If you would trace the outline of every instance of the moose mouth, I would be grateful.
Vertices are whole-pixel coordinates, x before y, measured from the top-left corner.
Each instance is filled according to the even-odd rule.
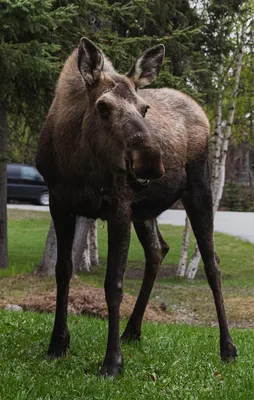
[[[147,179],[145,179],[137,178],[137,182],[138,182],[143,185],[145,186],[149,184],[151,182]]]
[[[144,186],[147,186],[150,182],[150,180],[148,179],[144,179],[136,177],[135,173],[132,169],[132,173],[135,178],[137,182]]]
[[[126,168],[130,171],[131,176],[135,179],[136,183],[137,182],[143,186],[148,186],[150,182],[150,180],[149,179],[141,178],[136,176],[133,164],[133,161],[131,157],[129,157],[127,164],[129,167],[130,168]]]

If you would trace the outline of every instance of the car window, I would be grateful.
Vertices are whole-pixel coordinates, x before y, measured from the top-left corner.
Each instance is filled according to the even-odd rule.
[[[16,166],[17,165],[8,164],[7,167],[7,174],[9,180],[9,178],[16,179],[20,178],[20,167]]]
[[[26,166],[25,166],[21,168],[21,177],[22,179],[31,180],[43,181],[43,179],[42,177],[36,169],[32,167]]]

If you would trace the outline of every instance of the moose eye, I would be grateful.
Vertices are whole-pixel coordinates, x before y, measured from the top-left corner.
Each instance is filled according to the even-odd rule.
[[[106,119],[108,118],[110,114],[110,110],[108,105],[103,101],[102,100],[97,103],[97,109],[101,117],[101,118]]]
[[[143,107],[141,113],[141,114],[144,119],[147,112],[150,107],[147,105]]]

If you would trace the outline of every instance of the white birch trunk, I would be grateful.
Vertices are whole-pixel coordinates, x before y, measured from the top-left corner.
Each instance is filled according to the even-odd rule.
[[[56,236],[53,221],[51,219],[49,231],[47,237],[45,246],[42,259],[38,266],[37,267],[35,272],[40,275],[50,276],[54,276],[55,272],[55,268],[57,256],[57,249]]]
[[[226,160],[230,138],[231,138],[232,125],[234,120],[236,101],[239,85],[241,72],[243,63],[243,47],[245,31],[243,26],[242,35],[242,42],[236,58],[236,65],[233,76],[234,78],[234,85],[231,94],[231,100],[228,109],[227,121],[224,133],[222,134],[222,143],[219,134],[217,138],[217,145],[215,149],[215,156],[214,160],[215,164],[214,169],[214,178],[212,186],[213,194],[213,216],[218,209],[222,195],[225,181],[225,170]],[[193,280],[196,276],[201,258],[201,257],[197,244],[196,246],[186,273],[186,278]],[[219,123],[221,127],[221,119],[222,97],[219,97],[217,112],[216,128],[218,129]],[[219,149],[220,148],[220,155],[218,158]]]
[[[184,277],[186,272],[187,261],[189,244],[190,240],[190,229],[191,231],[190,221],[186,213],[185,224],[185,229],[184,229],[182,245],[181,251],[181,255],[178,266],[177,273],[176,272],[177,277]]]
[[[90,220],[90,228],[89,233],[90,247],[89,245],[90,251],[90,255],[91,265],[94,266],[98,266],[99,262],[98,249],[97,227],[97,221],[93,220]]]
[[[90,271],[91,264],[90,253],[90,239],[91,231],[93,230],[92,234],[93,240],[94,254],[97,250],[97,253],[93,255],[93,261],[95,262],[98,256],[97,233],[93,231],[96,230],[95,222],[89,219],[82,217],[77,217],[76,222],[76,226],[74,239],[72,252],[73,270],[73,274],[84,271]],[[42,259],[36,269],[36,273],[40,275],[53,276],[55,273],[55,268],[57,257],[57,247],[56,236],[53,221],[51,220],[50,226]]]
[[[90,255],[88,252],[88,258],[85,264],[83,255],[87,246],[89,249],[88,239],[89,241],[89,221],[87,218],[79,216],[80,217],[76,217],[76,225],[75,234],[72,251],[73,270],[73,274],[84,271],[90,270]]]
[[[214,143],[212,169],[212,180],[211,184],[212,188],[212,193],[216,193],[217,189],[221,151],[223,141],[222,128],[222,82],[223,66],[224,65],[220,64],[218,70],[218,99],[216,111],[216,118],[214,134]],[[192,254],[190,262],[186,271],[186,278],[190,280],[194,279],[197,273],[201,259],[201,255],[199,251],[198,245],[196,244],[193,254]]]
[[[81,271],[85,271],[89,272],[93,266],[98,266],[99,262],[98,253],[98,249],[97,228],[97,224],[95,220],[89,219],[88,222],[89,228],[87,237],[84,248],[80,270]]]
[[[222,82],[223,66],[224,65],[220,64],[218,70],[218,86],[217,91],[218,89],[218,99],[216,111],[215,125],[214,136],[213,163],[212,161],[212,192],[214,193],[217,189],[216,185],[219,173],[219,166],[221,153],[222,141],[223,140],[222,133],[222,86],[223,88]]]
[[[201,261],[201,255],[199,251],[198,245],[196,244],[194,251],[187,269],[186,274],[186,278],[190,280],[193,280],[195,277],[197,273],[200,261]]]
[[[88,231],[88,232],[84,247],[83,249],[82,258],[78,271],[81,272],[90,272],[91,268],[90,248],[90,231]]]
[[[238,92],[241,72],[243,63],[243,42],[236,57],[236,67],[234,73],[234,86],[231,93],[231,100],[229,105],[228,112],[227,121],[223,138],[222,148],[221,153],[221,161],[219,166],[218,177],[217,189],[214,195],[213,203],[213,209],[214,215],[218,209],[220,200],[222,196],[225,180],[225,170],[226,160],[228,149],[229,143],[231,138],[232,126],[234,119],[235,110],[236,104],[236,100]],[[241,34],[244,35],[244,32]]]
[[[217,192],[218,186],[219,169],[220,163],[222,144],[223,142],[222,127],[222,78],[223,68],[222,63],[218,69],[219,76],[218,89],[219,93],[218,94],[218,100],[216,112],[216,118],[214,134],[214,147],[212,167],[212,183],[211,181],[212,189],[213,194]],[[186,271],[186,278],[190,280],[194,279],[197,273],[201,259],[201,255],[199,251],[198,245],[196,244],[193,254],[192,254],[190,262]]]

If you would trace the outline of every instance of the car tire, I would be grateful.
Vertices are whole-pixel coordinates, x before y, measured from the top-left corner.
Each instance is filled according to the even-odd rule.
[[[46,206],[50,205],[49,204],[49,193],[45,191],[41,193],[39,198],[38,201],[39,205]]]

